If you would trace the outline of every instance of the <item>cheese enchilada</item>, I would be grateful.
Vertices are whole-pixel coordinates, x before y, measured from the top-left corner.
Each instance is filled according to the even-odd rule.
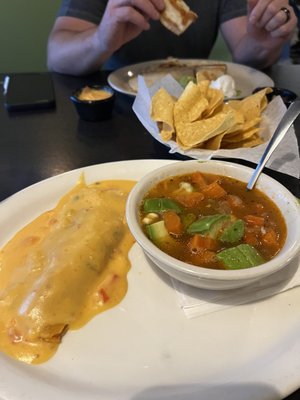
[[[135,183],[131,181],[102,181],[87,186],[82,178],[75,187],[61,199],[55,208],[42,214],[17,233],[4,247],[0,253],[0,350],[15,358],[28,363],[42,363],[54,354],[63,336],[68,329],[77,329],[98,313],[112,307],[121,301],[127,290],[127,273],[130,267],[128,256],[128,252],[134,241],[125,222],[125,205],[128,193]]]

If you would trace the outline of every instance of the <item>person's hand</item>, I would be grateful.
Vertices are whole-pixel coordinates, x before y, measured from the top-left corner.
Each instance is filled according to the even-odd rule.
[[[288,41],[292,35],[297,23],[297,17],[296,17],[292,7],[288,5],[288,0],[248,0],[248,27],[247,25],[248,35],[250,36],[260,43],[266,48],[272,49],[277,47]]]
[[[158,20],[164,8],[164,0],[109,0],[101,22],[97,31],[97,37],[102,50],[108,53],[112,53],[119,49],[122,45],[138,36],[141,32],[150,28],[149,20]]]

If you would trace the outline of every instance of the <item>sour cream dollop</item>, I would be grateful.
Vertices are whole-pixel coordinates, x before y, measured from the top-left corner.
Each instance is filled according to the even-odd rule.
[[[234,80],[230,75],[225,74],[214,80],[212,81],[210,85],[211,88],[222,90],[224,94],[224,96],[228,98],[235,97],[236,95],[235,81]]]

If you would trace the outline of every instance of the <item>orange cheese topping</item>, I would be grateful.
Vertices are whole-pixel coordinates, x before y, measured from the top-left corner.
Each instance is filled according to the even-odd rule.
[[[110,92],[103,90],[92,88],[87,86],[83,88],[78,97],[81,100],[92,101],[103,100],[108,98],[112,96],[112,95]]]
[[[134,241],[127,226],[125,218],[125,205],[128,193],[134,185],[134,181],[104,181],[88,185],[81,179],[79,183],[61,199],[55,208],[42,214],[17,233],[0,251],[0,350],[12,357],[27,363],[37,364],[46,361],[55,353],[64,334],[70,329],[79,329],[97,314],[114,306],[122,300],[127,290],[127,274],[130,268],[128,253]]]

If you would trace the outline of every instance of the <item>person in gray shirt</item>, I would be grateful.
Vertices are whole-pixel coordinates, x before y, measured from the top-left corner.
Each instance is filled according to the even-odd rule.
[[[167,30],[159,21],[160,14],[164,9],[164,0],[63,0],[48,41],[48,66],[49,70],[72,75],[82,75],[94,72],[101,68],[112,69],[139,62],[170,57],[183,58],[208,58],[220,30],[232,54],[233,61],[262,69],[273,64],[279,58],[283,48],[289,42],[297,23],[297,19],[287,0],[185,0],[191,10],[198,14],[198,18],[180,37]]]

